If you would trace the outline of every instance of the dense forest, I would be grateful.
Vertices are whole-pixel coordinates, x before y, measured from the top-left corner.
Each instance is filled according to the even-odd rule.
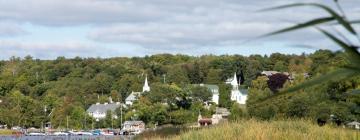
[[[120,127],[120,119],[113,120],[109,117],[96,123],[85,111],[92,104],[99,102],[107,102],[109,96],[115,101],[124,102],[125,98],[133,91],[141,91],[145,76],[148,75],[151,91],[143,96],[130,108],[123,108],[124,115],[123,120],[136,119],[143,120],[149,126],[157,124],[183,124],[196,121],[199,110],[205,116],[210,115],[214,112],[215,104],[206,109],[202,103],[210,98],[209,93],[200,88],[189,87],[190,84],[217,84],[220,88],[220,99],[219,106],[229,108],[232,114],[229,118],[233,120],[245,118],[273,119],[284,118],[307,118],[322,122],[332,121],[338,124],[353,120],[360,120],[360,95],[350,94],[351,89],[360,89],[360,77],[355,77],[341,81],[327,83],[302,90],[282,96],[275,96],[279,90],[292,86],[319,75],[332,70],[347,63],[343,52],[334,52],[327,50],[319,50],[311,54],[289,55],[274,53],[269,56],[253,55],[248,56],[234,55],[204,55],[199,57],[183,55],[162,54],[142,57],[127,58],[123,57],[113,58],[82,58],[78,57],[69,59],[60,56],[54,60],[41,60],[28,56],[24,58],[13,57],[8,60],[0,61],[0,124],[6,124],[10,126],[39,127],[46,122],[51,122],[54,127],[66,128],[67,122],[71,128]],[[232,76],[236,71],[241,78],[242,88],[248,88],[249,92],[246,108],[230,101],[230,86],[224,83],[226,79]],[[294,78],[287,80],[275,89],[270,86],[278,77],[272,78],[260,75],[261,71],[270,71],[289,72]],[[108,112],[107,116],[112,116],[111,113],[120,113],[119,109],[115,112]],[[263,100],[271,96],[271,99]]]

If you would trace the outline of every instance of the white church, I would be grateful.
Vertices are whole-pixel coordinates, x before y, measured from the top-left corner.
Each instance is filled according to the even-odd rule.
[[[146,92],[150,92],[150,88],[148,84],[147,76],[145,77],[145,81],[144,83],[142,92],[136,92],[132,91],[132,92],[125,100],[125,104],[127,105],[131,105],[135,102],[134,101],[138,100],[138,98],[142,93]]]
[[[239,89],[240,83],[240,79],[238,80],[236,75],[236,71],[232,79],[228,79],[226,82],[227,84],[231,84],[232,86],[231,94],[231,98],[229,98],[233,101],[235,101],[240,104],[246,104],[247,97],[248,93],[247,95],[247,90],[245,89]]]

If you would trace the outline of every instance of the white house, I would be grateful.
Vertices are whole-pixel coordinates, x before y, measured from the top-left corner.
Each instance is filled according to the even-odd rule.
[[[135,92],[131,91],[133,92],[125,99],[125,104],[128,105],[132,105],[138,98],[141,94],[141,92]]]
[[[142,121],[125,121],[123,125],[123,126],[122,130],[128,132],[133,132],[140,133],[145,130],[145,123]]]
[[[352,128],[359,130],[360,128],[360,123],[355,121],[351,122],[346,124],[346,125]]]
[[[212,97],[211,101],[217,104],[219,104],[219,87],[216,85],[204,84],[200,84],[200,86],[208,88],[211,92],[212,93]]]
[[[232,85],[231,96],[230,100],[235,101],[240,104],[246,104],[247,96],[247,90],[245,89],[239,89],[240,83],[240,78],[238,82],[238,80],[235,72],[233,79],[231,80],[232,81],[228,80],[225,82],[228,83]]]
[[[98,103],[92,105],[87,109],[87,113],[98,121],[98,120],[103,119],[106,117],[106,112],[110,110],[110,111],[115,112],[115,110],[121,106],[120,102],[112,103],[111,101],[110,103],[106,103],[102,104]],[[116,118],[118,117],[114,114],[116,113],[113,113],[113,118],[117,119]]]
[[[135,102],[134,101],[138,100],[138,97],[141,96],[142,93],[146,92],[150,92],[150,88],[148,84],[147,76],[146,75],[145,80],[142,92],[132,92],[125,100],[125,104],[127,105],[131,105]]]

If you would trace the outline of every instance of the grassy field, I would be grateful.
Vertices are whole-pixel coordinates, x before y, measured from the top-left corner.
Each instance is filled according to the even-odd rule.
[[[148,138],[151,139],[163,139],[186,140],[227,140],[235,140],[239,139],[244,140],[321,140],[360,140],[360,131],[353,130],[330,126],[331,125],[326,125],[321,127],[314,123],[310,121],[299,120],[275,121],[269,121],[246,120],[242,121],[239,121],[235,123],[225,123],[220,125],[202,129],[198,130],[187,130],[187,132],[184,132],[179,135],[170,137],[154,138]]]
[[[0,136],[7,135],[13,135],[11,134],[15,131],[12,130],[6,129],[0,129]]]

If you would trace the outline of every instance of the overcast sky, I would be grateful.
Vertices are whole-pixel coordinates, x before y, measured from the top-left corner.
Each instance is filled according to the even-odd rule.
[[[256,12],[257,10],[274,6],[298,2],[321,2],[334,8],[332,0],[0,0],[0,59],[7,59],[12,56],[23,57],[27,55],[42,59],[54,59],[59,56],[72,57],[78,56],[85,57],[99,57],[103,58],[121,56],[140,56],[163,53],[198,55],[209,54],[239,54],[243,55],[258,54],[267,54],[278,52],[291,54],[310,53],[318,49],[328,48],[334,50],[339,49],[315,30],[311,29],[276,36],[247,43],[243,42],[269,32],[317,17],[329,15],[323,11],[310,8],[300,8],[267,12]],[[350,19],[360,19],[360,0],[342,0],[342,4]],[[310,45],[314,47],[298,47],[301,45]]]

